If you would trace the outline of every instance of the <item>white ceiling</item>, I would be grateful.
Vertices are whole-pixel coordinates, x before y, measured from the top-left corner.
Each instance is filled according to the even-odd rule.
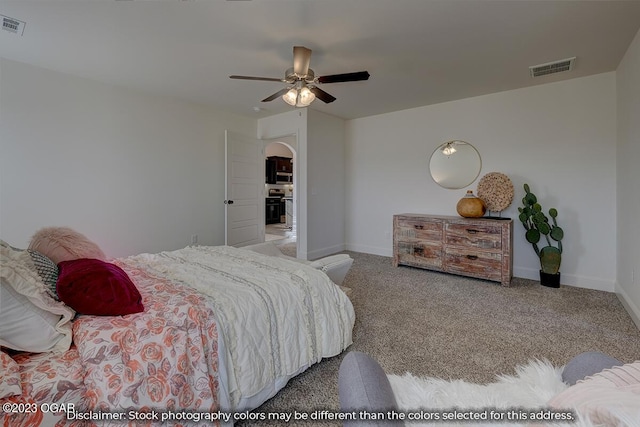
[[[193,0],[189,1],[95,0],[0,0],[0,14],[26,22],[23,36],[0,30],[0,56],[14,60],[146,92],[189,100],[244,115],[263,117],[292,109],[280,99],[265,104],[259,101],[284,87],[280,82],[233,80],[227,76],[235,74],[281,78],[292,63],[292,46],[302,45],[312,49],[311,67],[317,76],[365,70],[372,75],[368,81],[320,85],[338,100],[328,105],[316,99],[311,108],[348,119],[356,118],[615,70],[640,26],[640,1],[606,1],[364,0]],[[574,71],[534,79],[529,76],[528,66],[576,56]]]

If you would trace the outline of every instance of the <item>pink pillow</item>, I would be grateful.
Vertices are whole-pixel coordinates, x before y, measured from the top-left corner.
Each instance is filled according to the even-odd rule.
[[[34,250],[44,255],[57,264],[63,261],[85,258],[90,258],[102,260],[106,260],[106,256],[97,244],[91,241],[84,235],[68,227],[48,227],[40,230],[33,236],[29,245],[29,249]]]
[[[57,283],[57,290],[60,300],[80,314],[115,316],[136,313],[144,311],[141,295],[124,270],[116,265],[96,259],[78,259],[76,260],[62,261],[59,265],[59,277]]]

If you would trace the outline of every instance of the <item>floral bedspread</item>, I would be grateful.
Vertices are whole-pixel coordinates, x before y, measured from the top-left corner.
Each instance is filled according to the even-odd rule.
[[[4,427],[23,426],[52,425],[57,422],[63,425],[60,414],[40,411],[39,403],[45,403],[62,402],[80,405],[84,394],[83,371],[77,349],[73,345],[70,350],[64,353],[41,353],[37,354],[23,353],[13,356],[19,370],[22,394],[5,399],[0,399],[1,404],[9,403],[17,405],[9,411],[3,411]]]
[[[218,410],[218,341],[216,319],[208,297],[186,286],[173,284],[165,278],[156,276],[141,268],[130,268],[124,260],[116,260],[136,285],[143,298],[145,312],[122,316],[80,316],[74,321],[73,336],[75,346],[62,355],[53,356],[49,353],[13,356],[21,369],[22,395],[11,397],[0,402],[29,403],[73,403],[76,411],[124,412],[129,410],[174,409],[185,411],[212,412]],[[52,413],[3,414],[3,424],[10,427],[19,426],[50,425]],[[57,425],[95,425],[90,422],[67,421],[65,414],[57,414]],[[141,424],[125,422],[120,424]]]
[[[146,270],[129,268],[124,261],[116,262],[126,271],[143,296],[145,312],[121,317],[108,317],[88,316],[79,318],[74,324],[74,338],[85,370],[86,402],[88,407],[109,409],[116,408],[126,409],[143,407],[172,409],[176,408],[208,411],[217,409],[216,397],[217,385],[217,335],[216,318],[205,296],[185,286],[178,286],[163,278],[151,275]],[[154,297],[144,298],[141,286]]]

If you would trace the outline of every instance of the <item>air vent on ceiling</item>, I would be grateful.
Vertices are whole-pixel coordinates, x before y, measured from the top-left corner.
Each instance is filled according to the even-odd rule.
[[[568,71],[572,70],[573,68],[576,57],[569,58],[537,65],[529,67],[531,77],[538,77],[551,74]]]
[[[22,36],[23,34],[26,23],[22,21],[2,15],[0,15],[2,18],[2,29]]]

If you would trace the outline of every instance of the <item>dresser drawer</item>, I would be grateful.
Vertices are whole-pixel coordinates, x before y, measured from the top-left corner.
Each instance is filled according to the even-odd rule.
[[[445,252],[445,263],[444,270],[451,273],[471,276],[483,278],[489,280],[502,281],[502,254],[498,253],[482,251],[475,251],[472,249],[446,247]]]
[[[442,269],[442,254],[443,252],[442,245],[437,242],[433,244],[422,242],[416,242],[398,241],[396,244],[396,253],[398,265],[399,264],[421,267],[425,267],[438,269]]]
[[[397,221],[395,233],[398,239],[403,239],[434,240],[441,241],[444,225],[442,221],[426,221],[418,219],[400,218]]]
[[[502,246],[502,232],[500,227],[494,225],[447,223],[445,230],[445,241],[447,245],[469,248],[492,249],[500,250]]]

